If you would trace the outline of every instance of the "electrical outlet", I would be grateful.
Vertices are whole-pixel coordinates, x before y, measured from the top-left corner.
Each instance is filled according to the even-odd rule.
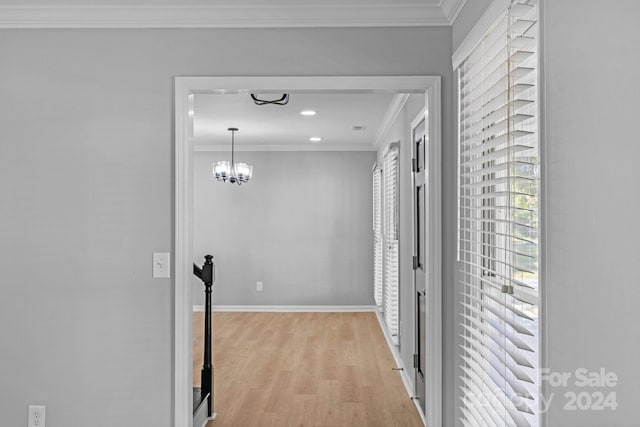
[[[45,406],[41,406],[29,405],[28,423],[28,427],[45,427]]]
[[[263,291],[263,282],[259,281],[257,283],[257,288],[256,288],[259,292]]]

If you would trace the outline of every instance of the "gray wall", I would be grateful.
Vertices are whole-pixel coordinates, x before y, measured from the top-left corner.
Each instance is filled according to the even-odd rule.
[[[373,278],[372,188],[371,171],[376,152],[242,152],[236,153],[239,160],[253,165],[255,178],[248,184],[240,186],[217,182],[211,175],[212,162],[228,159],[228,152],[197,152],[194,156],[194,254],[200,261],[207,252],[215,256],[217,267],[217,279],[214,296],[214,305],[374,305],[372,288]],[[195,283],[194,304],[205,304],[201,283]],[[256,281],[264,282],[263,292],[256,292]]]
[[[0,335],[2,348],[0,368],[0,415],[3,426],[25,425],[28,403],[45,403],[50,426],[171,426],[173,330],[172,280],[151,280],[151,252],[172,251],[173,165],[173,76],[186,75],[443,75],[444,141],[452,141],[451,28],[430,28],[238,30],[0,30],[0,136],[0,274]]]
[[[638,224],[640,171],[637,164],[640,153],[637,134],[638,84],[640,29],[636,21],[640,14],[640,3],[631,0],[610,2],[567,0],[544,2],[546,103],[547,254],[546,309],[546,364],[552,371],[573,372],[578,368],[613,371],[619,378],[617,387],[610,389],[581,389],[574,386],[569,391],[616,391],[619,405],[616,411],[563,411],[565,388],[548,388],[547,393],[557,394],[549,415],[549,426],[638,426],[637,401],[640,396],[640,347],[638,323],[638,305],[640,290],[637,268],[640,263],[640,228]]]

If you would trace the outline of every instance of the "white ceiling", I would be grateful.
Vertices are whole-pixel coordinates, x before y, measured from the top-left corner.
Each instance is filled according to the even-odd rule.
[[[231,136],[228,127],[235,127],[239,129],[236,135],[236,146],[239,150],[248,149],[285,148],[320,149],[329,148],[374,149],[377,134],[396,95],[392,93],[308,94],[291,93],[288,105],[255,105],[249,94],[203,94],[195,95],[194,104],[194,143],[198,150],[230,149]],[[262,99],[278,99],[282,94],[257,94]],[[309,117],[300,115],[301,110],[315,110],[317,115]],[[322,142],[310,142],[309,137],[322,137]],[[365,126],[365,131],[354,131],[353,126]]]
[[[1,5],[34,6],[42,5],[53,6],[106,6],[129,5],[156,6],[154,5],[185,6],[196,5],[221,6],[250,5],[275,7],[287,5],[292,5],[305,7],[309,6],[326,5],[358,5],[362,6],[375,5],[389,5],[393,6],[412,5],[430,5],[440,7],[442,0],[436,0],[324,0],[191,0],[187,1],[175,0],[123,0],[119,1],[107,0],[2,0]]]

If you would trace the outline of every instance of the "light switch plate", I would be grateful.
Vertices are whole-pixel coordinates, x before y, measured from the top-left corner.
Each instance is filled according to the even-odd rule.
[[[170,253],[153,253],[153,278],[170,278]]]

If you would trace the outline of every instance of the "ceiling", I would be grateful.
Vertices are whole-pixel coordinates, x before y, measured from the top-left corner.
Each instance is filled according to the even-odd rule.
[[[178,6],[185,5],[231,6],[240,4],[247,5],[267,5],[273,7],[288,5],[305,6],[314,6],[319,4],[340,5],[399,5],[427,5],[440,6],[441,0],[351,0],[347,1],[343,0],[293,0],[190,0],[187,2],[179,0],[123,0],[114,2],[113,0],[2,0],[2,5],[26,5],[71,6],[99,6],[128,5],[141,5],[145,6],[162,5]]]
[[[2,0],[0,7],[0,28],[237,28],[310,27],[340,27],[443,26],[451,25],[467,0],[346,0],[253,0],[143,0],[41,0]]]
[[[236,146],[238,150],[263,149],[307,149],[311,150],[334,149],[352,149],[373,150],[376,146],[376,138],[397,95],[392,93],[343,93],[339,94],[315,93],[291,93],[288,105],[256,105],[248,93],[240,94],[199,94],[194,96],[194,143],[196,150],[230,150],[231,136],[228,127],[235,127],[239,129],[236,135]],[[280,98],[281,94],[255,94],[261,99],[271,100]],[[302,110],[312,110],[317,113],[313,116],[301,116]],[[309,137],[322,137],[322,142],[310,142]],[[354,130],[354,126],[363,127],[363,130]]]

